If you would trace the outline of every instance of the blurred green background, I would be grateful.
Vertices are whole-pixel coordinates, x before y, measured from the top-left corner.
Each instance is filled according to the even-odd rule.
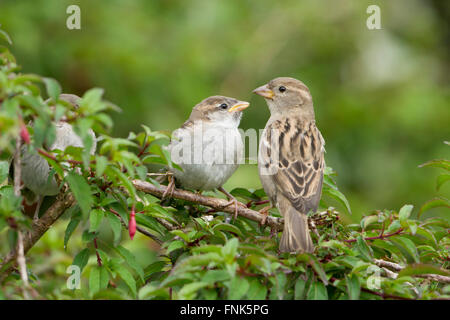
[[[218,94],[231,96],[252,102],[240,125],[245,130],[249,128],[262,129],[270,114],[262,98],[251,94],[251,90],[277,76],[292,76],[305,82],[312,92],[318,125],[326,141],[326,162],[338,172],[337,182],[341,190],[349,199],[355,215],[347,219],[355,221],[368,210],[389,208],[398,209],[405,203],[413,203],[416,208],[432,197],[448,194],[450,183],[436,192],[435,181],[440,169],[416,167],[421,163],[434,158],[449,158],[449,147],[442,142],[450,140],[449,43],[449,1],[413,1],[409,0],[385,1],[320,1],[216,0],[114,1],[36,0],[32,1],[0,0],[0,23],[13,39],[12,51],[25,72],[39,74],[57,79],[65,92],[80,94],[92,87],[105,87],[105,98],[122,107],[123,113],[114,115],[115,124],[114,135],[126,137],[129,131],[140,131],[140,124],[146,124],[154,130],[172,131],[182,124],[195,104],[207,96]],[[230,189],[235,187],[260,188],[256,165],[243,165],[224,187]],[[77,3],[81,8],[81,30],[67,30],[66,25],[66,7]],[[367,6],[376,3],[381,7],[381,30],[367,30]],[[428,214],[445,214],[444,210],[436,209]]]

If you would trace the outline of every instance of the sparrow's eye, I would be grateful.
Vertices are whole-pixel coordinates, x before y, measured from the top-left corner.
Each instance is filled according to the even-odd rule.
[[[227,109],[228,107],[229,106],[225,103],[223,103],[219,105],[219,108],[223,109]]]
[[[281,86],[278,88],[280,92],[285,92],[286,91],[286,87],[282,86]]]

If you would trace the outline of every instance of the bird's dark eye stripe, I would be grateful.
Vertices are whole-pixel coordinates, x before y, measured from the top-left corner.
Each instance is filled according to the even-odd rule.
[[[229,106],[225,103],[223,103],[218,106],[223,109],[227,109],[228,107]]]
[[[286,87],[282,86],[280,86],[279,89],[280,92],[282,92],[286,91]]]

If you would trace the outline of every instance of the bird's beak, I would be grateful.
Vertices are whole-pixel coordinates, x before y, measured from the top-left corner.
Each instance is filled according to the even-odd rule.
[[[274,92],[270,89],[269,89],[267,85],[262,85],[264,86],[259,87],[254,90],[253,89],[253,93],[257,94],[263,97],[268,99],[272,99],[274,95]]]
[[[231,107],[228,111],[229,112],[234,112],[243,111],[244,109],[248,108],[250,104],[247,102],[243,101],[239,101],[238,103]]]

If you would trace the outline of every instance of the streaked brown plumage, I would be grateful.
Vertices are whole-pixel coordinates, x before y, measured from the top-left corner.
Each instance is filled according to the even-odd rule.
[[[284,229],[280,244],[280,252],[312,252],[314,249],[308,228],[307,215],[309,211],[316,211],[320,200],[322,187],[324,163],[324,141],[320,132],[316,126],[312,98],[308,88],[301,81],[291,78],[277,78],[253,91],[265,98],[271,112],[271,116],[266,125],[260,144],[258,164],[261,182],[272,204],[278,207],[285,220]]]

